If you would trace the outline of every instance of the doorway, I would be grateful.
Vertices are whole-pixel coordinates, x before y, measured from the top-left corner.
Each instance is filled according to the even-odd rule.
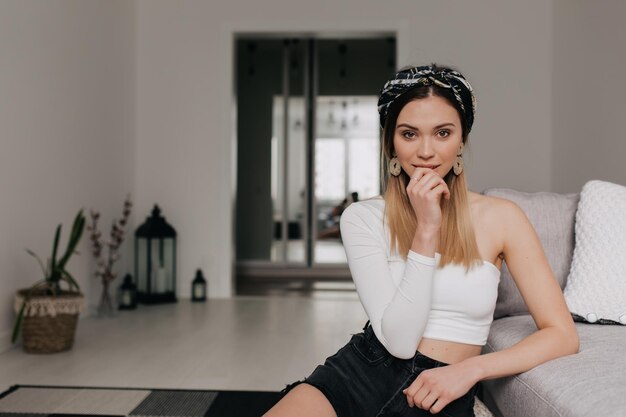
[[[383,35],[345,39],[320,37],[267,35],[238,35],[235,40],[236,60],[237,128],[236,253],[236,282],[237,294],[244,286],[267,285],[311,288],[322,283],[351,283],[339,229],[340,212],[353,202],[380,194],[380,136],[376,106],[379,90],[396,69],[395,36]]]

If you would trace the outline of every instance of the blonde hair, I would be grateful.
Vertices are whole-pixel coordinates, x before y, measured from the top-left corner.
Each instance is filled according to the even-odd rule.
[[[403,170],[398,177],[389,174],[388,169],[389,161],[393,156],[393,140],[397,118],[400,111],[408,101],[421,99],[432,95],[441,96],[457,109],[461,120],[463,141],[467,149],[468,134],[462,114],[454,98],[449,96],[449,92],[437,86],[418,86],[397,99],[390,109],[383,131],[381,161],[384,188],[385,218],[389,227],[392,251],[396,250],[406,260],[413,239],[417,224],[415,213],[406,192],[406,187],[410,178]],[[442,223],[437,252],[441,253],[439,268],[451,263],[463,264],[467,272],[474,265],[482,263],[471,219],[467,183],[464,170],[458,177],[451,169],[444,179],[450,191],[450,200],[441,199]]]

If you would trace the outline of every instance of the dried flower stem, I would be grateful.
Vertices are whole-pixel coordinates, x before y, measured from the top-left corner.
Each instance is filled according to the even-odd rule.
[[[113,272],[113,265],[120,257],[118,251],[120,246],[124,239],[124,228],[127,223],[131,210],[132,204],[130,200],[130,196],[127,196],[123,209],[123,215],[120,221],[113,220],[109,240],[102,239],[102,235],[98,227],[98,221],[100,213],[92,209],[90,213],[92,223],[87,226],[87,230],[91,232],[90,238],[92,242],[92,251],[98,267],[95,273],[96,277],[99,277],[106,288],[117,276],[117,273]],[[108,248],[106,258],[102,255],[105,244]]]

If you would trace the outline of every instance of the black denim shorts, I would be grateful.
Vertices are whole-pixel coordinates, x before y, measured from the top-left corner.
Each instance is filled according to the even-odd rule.
[[[288,385],[281,391],[282,397],[299,384],[305,382],[316,387],[328,398],[338,417],[434,416],[429,411],[416,407],[409,407],[406,396],[402,391],[409,386],[423,370],[450,365],[425,356],[417,351],[412,359],[399,359],[390,354],[376,337],[368,320],[361,333],[353,334],[349,342],[334,354],[326,359],[324,364],[318,366],[308,377]],[[438,415],[448,417],[474,417],[474,399],[479,386],[478,381],[465,395],[449,403]]]

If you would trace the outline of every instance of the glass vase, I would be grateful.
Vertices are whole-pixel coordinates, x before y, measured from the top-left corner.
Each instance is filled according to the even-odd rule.
[[[116,316],[116,310],[111,297],[110,292],[110,282],[106,281],[103,284],[101,296],[99,302],[97,309],[97,316],[101,318],[110,317]]]

